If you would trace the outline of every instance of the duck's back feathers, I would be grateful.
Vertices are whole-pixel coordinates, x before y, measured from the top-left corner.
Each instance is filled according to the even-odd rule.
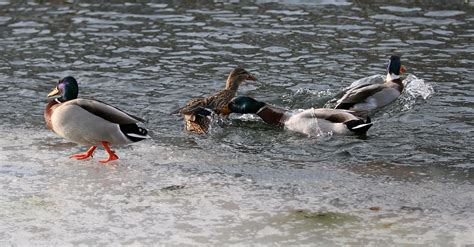
[[[324,119],[330,121],[334,123],[342,123],[354,118],[356,118],[351,114],[355,113],[352,111],[340,110],[321,108],[317,109],[313,109],[313,112],[309,111],[307,112],[310,113],[315,117],[320,119]]]
[[[172,113],[180,113],[186,115],[193,114],[201,108],[206,108],[211,110],[217,113],[226,115],[230,113],[227,106],[231,99],[235,96],[236,92],[232,90],[222,90],[215,94],[206,98],[196,98],[189,101],[184,107],[180,108]]]
[[[62,103],[65,105],[74,104],[95,115],[113,123],[120,124],[131,124],[141,122],[146,122],[144,119],[134,116],[125,112],[106,103],[97,100],[83,99],[76,99],[72,100]]]
[[[369,97],[381,91],[386,88],[384,84],[367,85],[366,83],[366,85],[362,85],[354,88],[346,92],[342,98],[337,101],[338,104],[336,105],[335,109],[349,109],[356,104],[364,101]]]
[[[214,95],[206,99],[204,107],[212,110],[219,114],[227,115],[231,113],[228,107],[228,103],[235,97],[236,93],[236,91],[226,89],[221,91]]]
[[[353,110],[359,112],[364,112],[366,113],[383,107],[391,103],[399,97],[404,86],[400,86],[398,83],[388,82],[383,84],[367,85],[363,85],[350,90],[339,100],[337,101],[338,103],[334,109],[348,109]]]
[[[188,101],[186,105],[182,107],[175,110],[176,111],[171,112],[171,114],[175,114],[179,113],[184,114],[188,114],[192,113],[195,109],[195,108],[200,107],[204,104],[206,98],[200,97],[202,98],[195,98]]]
[[[367,131],[372,125],[371,121],[369,117],[364,121],[364,120],[354,115],[357,112],[345,110],[329,109],[314,109],[315,114],[317,118],[326,120],[331,122],[335,124],[342,123],[351,131],[357,134],[362,134],[367,132]]]
[[[292,115],[285,123],[285,127],[290,130],[310,135],[317,134],[318,130],[324,132],[332,132],[338,134],[351,134],[349,133],[362,134],[364,133],[371,127],[370,118],[367,122],[355,116],[353,111],[349,111],[336,109],[326,109],[322,108],[316,109],[312,108]]]

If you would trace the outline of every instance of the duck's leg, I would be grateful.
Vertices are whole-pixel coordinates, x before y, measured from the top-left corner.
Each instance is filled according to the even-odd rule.
[[[106,151],[109,155],[108,159],[102,160],[99,161],[102,163],[107,163],[109,161],[116,160],[120,158],[115,154],[115,152],[110,149],[107,142],[101,142]]]
[[[78,160],[87,159],[85,158],[92,157],[93,153],[97,147],[98,146],[93,146],[86,151],[88,152],[76,154],[70,156],[70,158],[74,158]]]

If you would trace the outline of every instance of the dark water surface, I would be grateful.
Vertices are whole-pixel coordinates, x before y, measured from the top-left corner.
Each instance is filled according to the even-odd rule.
[[[446,246],[474,244],[474,167],[472,154],[474,123],[473,69],[474,61],[474,5],[468,1],[404,1],[400,4],[357,1],[264,1],[238,3],[194,1],[140,4],[134,3],[72,3],[65,1],[19,3],[0,1],[0,195],[0,245],[17,244],[164,244],[177,245],[194,244],[217,245],[238,244],[401,245],[411,243]],[[355,80],[381,78],[391,53],[400,53],[409,73],[407,88],[399,100],[374,117],[375,122],[366,139],[326,135],[313,138],[272,128],[252,116],[235,116],[222,125],[213,125],[210,135],[203,137],[185,134],[181,117],[168,114],[191,98],[210,94],[221,89],[230,70],[240,64],[258,76],[259,82],[246,82],[239,92],[290,109],[320,107]],[[85,149],[62,139],[46,129],[42,115],[46,96],[58,79],[71,74],[79,80],[81,97],[97,98],[147,119],[153,139],[125,147],[114,147],[121,159],[113,165],[103,166],[97,162],[106,155],[101,149],[91,161],[68,160],[68,155]]]

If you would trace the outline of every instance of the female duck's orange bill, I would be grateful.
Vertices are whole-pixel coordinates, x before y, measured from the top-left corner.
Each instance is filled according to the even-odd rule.
[[[407,69],[406,68],[406,67],[402,65],[400,68],[400,74],[401,74],[405,73]]]

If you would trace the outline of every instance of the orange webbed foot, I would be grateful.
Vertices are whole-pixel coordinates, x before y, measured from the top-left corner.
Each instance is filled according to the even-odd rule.
[[[108,159],[100,160],[99,162],[103,163],[104,164],[110,161],[117,160],[120,158],[115,154],[115,152],[110,149],[107,142],[102,142],[102,144],[106,151],[109,155]]]
[[[103,163],[104,164],[110,161],[117,160],[119,159],[119,157],[113,153],[113,154],[110,155],[110,153],[108,159],[100,160],[99,162]]]
[[[86,159],[87,158],[88,158],[93,156],[86,153],[81,153],[79,154],[74,154],[69,157],[70,158],[74,158],[78,160]]]
[[[78,160],[82,160],[93,156],[93,152],[94,152],[97,146],[92,146],[88,151],[84,153],[74,154],[69,157],[70,158],[74,158]]]

